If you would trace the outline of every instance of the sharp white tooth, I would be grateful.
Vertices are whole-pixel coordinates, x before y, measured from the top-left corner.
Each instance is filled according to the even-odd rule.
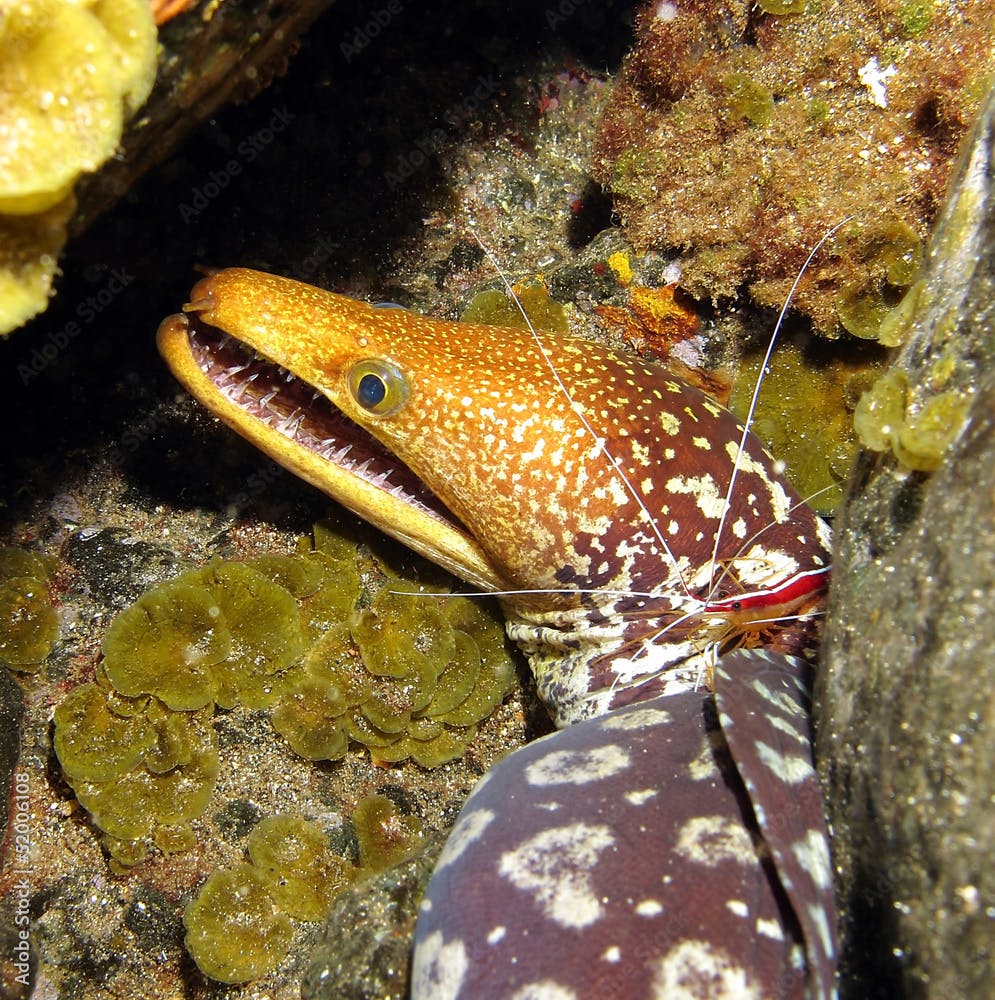
[[[262,407],[268,407],[270,402],[277,394],[278,390],[273,390],[261,398],[259,402]]]
[[[311,398],[311,401],[314,402],[321,398],[321,394],[318,391],[314,391]]]
[[[334,453],[332,460],[337,463],[342,461],[353,447],[351,444],[347,444]]]
[[[291,414],[286,417],[276,425],[277,429],[282,433],[288,436],[292,437],[295,433],[303,419],[303,415],[298,407]]]

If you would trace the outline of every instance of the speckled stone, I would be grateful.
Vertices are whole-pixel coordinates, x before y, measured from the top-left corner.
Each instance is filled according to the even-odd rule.
[[[23,698],[20,686],[6,670],[0,669],[0,793],[3,802],[9,802],[11,777],[19,756],[21,727],[23,712]],[[4,840],[8,820],[7,809],[0,810],[0,842]]]
[[[934,474],[906,472],[891,453],[861,457],[842,518],[818,696],[821,712],[817,747],[828,792],[846,944],[844,996],[978,997],[995,995],[995,865],[995,565],[995,206],[991,181],[995,163],[995,95],[990,95],[933,240],[925,287],[931,305],[918,309],[910,337],[893,363],[906,373],[914,401],[923,390],[936,392],[938,363],[946,373],[943,388],[970,388],[968,419]]]
[[[322,938],[312,953],[311,963],[301,987],[301,1000],[403,1000],[407,996],[411,945],[417,911],[426,885],[435,867],[444,839],[440,837],[406,861],[342,893],[337,899],[327,919]]]

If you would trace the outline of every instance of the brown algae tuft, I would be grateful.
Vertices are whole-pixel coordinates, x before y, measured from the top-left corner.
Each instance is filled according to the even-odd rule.
[[[810,318],[817,333],[835,339],[847,331],[873,340],[887,311],[913,279],[905,265],[914,264],[954,164],[959,138],[968,130],[992,77],[990,5],[974,0],[953,0],[945,5],[918,0],[876,6],[832,0],[761,0],[760,5],[735,0],[721,5],[644,3],[636,16],[636,45],[626,58],[601,119],[592,168],[593,177],[610,190],[627,240],[636,251],[680,252],[681,286],[698,300],[731,299],[745,288],[758,305],[780,307],[812,247],[842,218],[859,219],[823,248],[797,286],[792,306]]]
[[[422,825],[418,817],[401,814],[394,803],[385,796],[369,796],[358,803],[353,815],[359,848],[360,862],[363,868],[372,872],[383,871],[397,864],[421,846],[424,838]]]

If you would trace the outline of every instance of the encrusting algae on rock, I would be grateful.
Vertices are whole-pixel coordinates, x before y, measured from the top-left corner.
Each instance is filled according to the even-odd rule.
[[[374,760],[387,763],[409,759],[433,768],[461,755],[479,723],[497,707],[513,686],[514,671],[499,617],[485,606],[409,575],[395,574],[342,538],[317,525],[316,546],[292,555],[268,555],[242,562],[216,561],[153,588],[117,616],[106,632],[96,680],[72,689],[55,710],[55,749],[67,780],[105,837],[105,846],[118,864],[127,866],[143,858],[149,837],[166,853],[192,845],[189,823],[207,809],[221,765],[213,722],[215,709],[272,710],[272,725],[301,756],[317,761],[343,758],[351,740],[366,746]]]
[[[826,516],[838,506],[857,448],[852,418],[860,397],[884,366],[884,352],[869,345],[856,352],[852,347],[845,352],[810,337],[807,342],[787,341],[776,350],[764,376],[765,391],[758,401],[752,429],[785,465],[791,481],[811,506]],[[728,406],[742,420],[747,414],[762,359],[759,354],[742,359]]]
[[[155,23],[146,0],[116,0],[109,2],[58,0],[28,0],[0,7],[0,335],[10,331],[45,309],[70,218],[75,208],[72,191],[79,176],[96,169],[113,154],[121,138],[124,121],[144,103],[154,83],[157,56]]]
[[[602,117],[592,173],[613,193],[627,239],[637,248],[681,252],[682,287],[699,299],[733,298],[744,285],[758,304],[779,308],[812,245],[841,218],[854,217],[812,264],[794,294],[794,307],[810,317],[817,332],[835,338],[845,330],[871,340],[886,313],[913,279],[924,236],[944,190],[960,136],[966,131],[993,76],[990,5],[982,0],[955,0],[948,4],[867,5],[848,0],[709,3],[683,0],[645,3],[637,18],[637,45],[626,61]]]
[[[59,617],[49,598],[48,582],[52,574],[52,567],[49,560],[28,550],[12,546],[0,548],[0,664],[19,672],[35,672],[51,651],[59,638]]]

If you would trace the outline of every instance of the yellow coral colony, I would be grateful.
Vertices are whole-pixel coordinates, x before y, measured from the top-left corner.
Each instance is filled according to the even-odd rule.
[[[0,334],[6,334],[46,308],[58,257],[66,238],[66,225],[74,210],[73,187],[82,173],[94,171],[111,156],[120,141],[124,120],[145,102],[154,81],[156,64],[156,31],[147,0],[0,0]]]

